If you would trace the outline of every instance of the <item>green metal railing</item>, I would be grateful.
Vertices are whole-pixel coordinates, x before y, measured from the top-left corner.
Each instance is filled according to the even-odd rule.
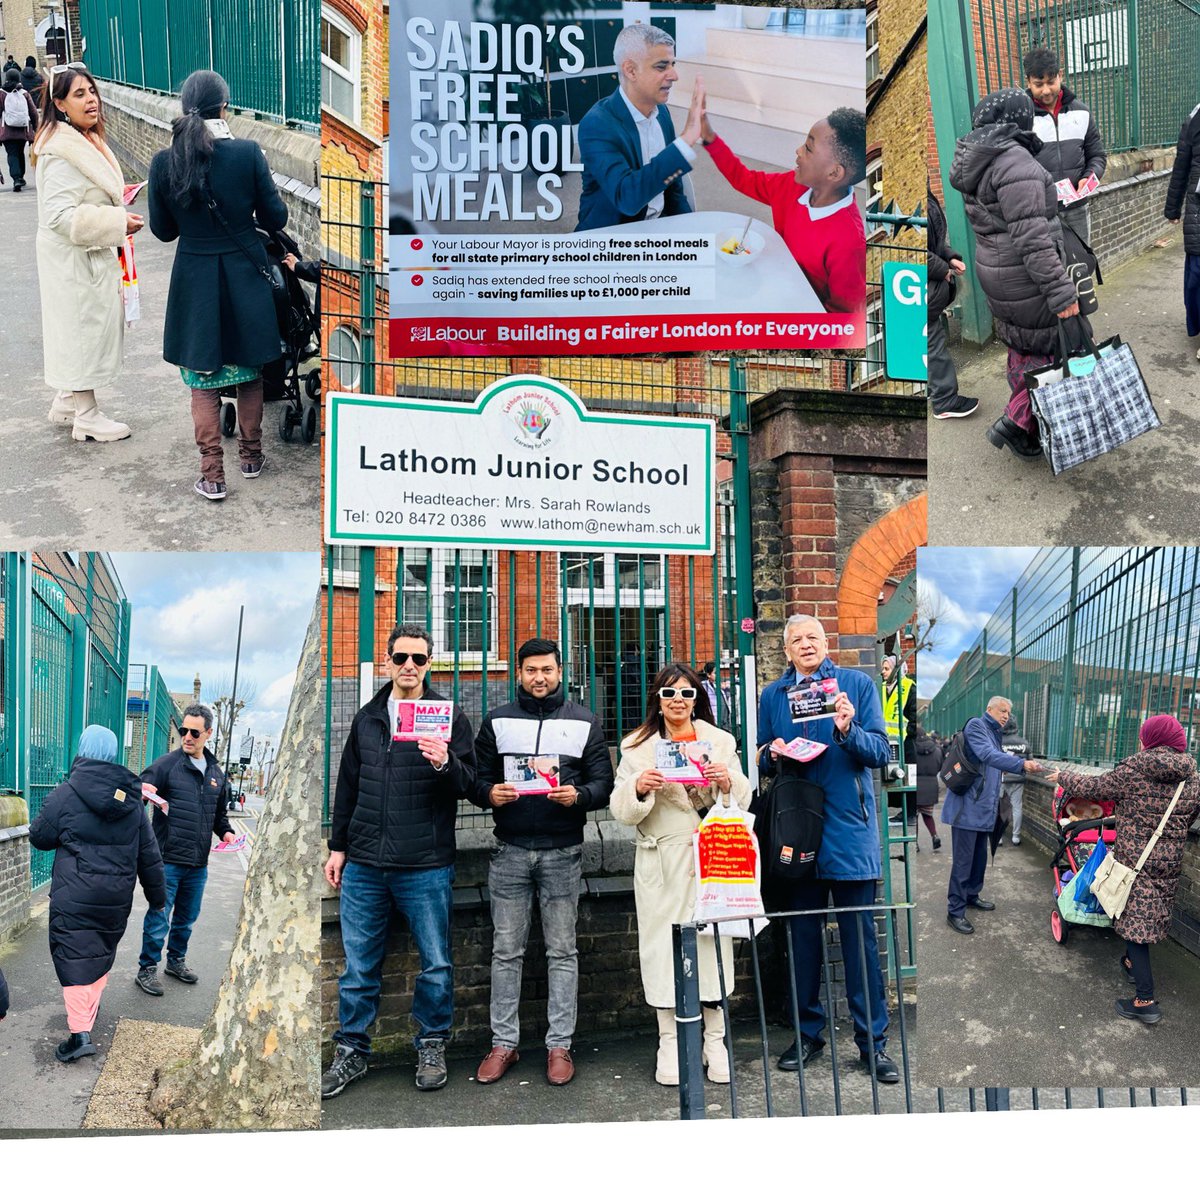
[[[85,60],[97,77],[160,92],[177,93],[186,77],[196,69],[214,69],[229,82],[232,106],[269,118],[317,129],[320,122],[319,92],[320,88],[319,3],[315,0],[79,0],[79,23],[86,42]]]
[[[1200,4],[1193,0],[1066,0],[961,0],[970,10],[976,38],[979,95],[1006,86],[1025,87],[1022,58],[1029,49],[1042,45],[1056,52],[1067,84],[1091,109],[1108,149],[1115,151],[1175,145],[1182,120],[1195,102],[1194,92],[1200,53]]]
[[[172,726],[179,727],[182,719],[179,710],[157,668],[143,664],[131,664],[129,671],[129,684],[127,700],[127,715],[131,738],[126,758],[126,767],[138,774],[149,764],[169,751]]]
[[[1200,717],[1200,550],[1194,547],[1064,548],[1041,550],[954,668],[930,706],[929,728],[948,735],[982,712],[992,694],[1010,697],[1015,718],[1034,754],[1067,761],[1107,764],[1137,751],[1140,724],[1156,712],[1174,714],[1190,733]]]

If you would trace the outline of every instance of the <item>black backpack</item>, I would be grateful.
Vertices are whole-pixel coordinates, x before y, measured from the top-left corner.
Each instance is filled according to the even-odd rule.
[[[823,788],[797,775],[779,773],[762,796],[755,828],[759,843],[763,885],[795,884],[815,877],[817,860],[823,834],[825,793]]]
[[[960,730],[954,736],[946,752],[938,775],[948,790],[958,795],[965,794],[981,773],[981,768],[971,761],[965,742],[964,731]]]

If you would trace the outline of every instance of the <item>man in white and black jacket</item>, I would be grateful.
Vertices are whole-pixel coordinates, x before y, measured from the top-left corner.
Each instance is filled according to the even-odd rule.
[[[469,794],[474,780],[475,759],[471,724],[455,704],[449,741],[425,736],[414,741],[398,739],[401,701],[445,699],[425,682],[432,653],[432,636],[419,625],[395,626],[388,639],[386,669],[390,681],[355,715],[340,763],[324,874],[330,886],[340,889],[339,914],[346,968],[339,979],[339,1027],[333,1036],[336,1054],[322,1078],[322,1098],[328,1100],[366,1072],[371,1046],[370,1032],[378,1011],[389,922],[394,909],[404,916],[422,964],[411,997],[418,1061],[415,1083],[419,1090],[436,1090],[447,1082],[445,1047],[450,1037],[453,1015],[453,972],[450,941],[457,801]]]
[[[1090,110],[1063,84],[1061,68],[1054,52],[1043,46],[1028,51],[1023,60],[1027,90],[1035,105],[1034,133],[1044,145],[1036,158],[1056,182],[1066,179],[1076,186],[1093,173],[1099,181],[1103,176],[1108,156]],[[1087,199],[1066,205],[1059,201],[1058,217],[1090,247],[1090,220]]]
[[[532,638],[518,649],[518,686],[515,700],[488,713],[476,741],[477,773],[472,802],[493,811],[497,844],[490,862],[488,883],[494,929],[490,1013],[494,1045],[476,1073],[478,1083],[496,1082],[518,1059],[521,980],[533,898],[537,893],[547,958],[548,1028],[546,1038],[548,1083],[568,1084],[575,1073],[570,1051],[576,1019],[578,974],[575,928],[582,873],[582,841],[587,812],[606,806],[615,783],[611,759],[599,717],[563,695],[561,655],[555,642]],[[546,794],[522,794],[506,778],[505,762],[521,756],[558,756],[554,785]]]
[[[181,724],[182,747],[158,758],[140,776],[153,802],[152,827],[163,859],[166,893],[166,907],[147,910],[143,925],[143,937],[136,983],[141,990],[155,997],[165,993],[156,971],[166,942],[165,974],[189,985],[198,982],[198,976],[186,965],[186,955],[193,927],[200,911],[207,878],[208,857],[214,836],[229,843],[235,836],[227,816],[225,775],[207,744],[213,729],[213,713],[205,704],[190,704],[184,711]]]

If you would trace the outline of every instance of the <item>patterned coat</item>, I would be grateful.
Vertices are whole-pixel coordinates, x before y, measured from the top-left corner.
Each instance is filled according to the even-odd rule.
[[[1172,908],[1181,873],[1182,861],[1189,827],[1200,812],[1200,774],[1190,755],[1164,747],[1141,751],[1117,764],[1112,771],[1093,776],[1063,770],[1058,781],[1068,796],[1115,803],[1116,839],[1113,849],[1119,863],[1133,868],[1166,810],[1180,781],[1186,781],[1178,803],[1163,833],[1131,889],[1126,908],[1115,924],[1116,933],[1130,942],[1152,943],[1164,940],[1170,932]]]

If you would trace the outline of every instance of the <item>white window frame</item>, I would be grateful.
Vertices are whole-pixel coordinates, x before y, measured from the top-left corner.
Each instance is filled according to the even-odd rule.
[[[351,84],[353,99],[353,114],[346,114],[322,102],[322,107],[340,119],[356,126],[361,125],[362,89],[362,36],[348,20],[330,6],[321,4],[321,20],[327,22],[348,38],[352,67],[349,71],[339,63],[327,56],[322,49],[321,56],[322,69],[328,68]]]
[[[568,607],[588,604],[590,599],[596,607],[612,608],[617,607],[617,558],[637,557],[637,551],[608,552],[603,554],[593,551],[578,551],[563,555],[559,570],[565,570],[567,558],[594,554],[603,561],[604,585],[597,584],[592,590],[585,584],[579,588],[568,585],[566,591]],[[668,564],[665,556],[657,555],[660,566],[660,584],[656,587],[647,582],[644,592],[640,593],[637,584],[620,586],[620,607],[626,607],[639,604],[639,595],[644,596],[645,608],[665,607]]]
[[[344,359],[335,359],[332,353],[334,335],[342,333],[352,342],[356,355],[356,378],[353,383],[348,383],[344,380],[340,381],[343,390],[354,392],[360,391],[365,367],[363,357],[361,336],[358,330],[352,326],[344,323],[340,323],[331,330],[329,338],[330,364],[334,369],[349,362]]]
[[[881,76],[880,61],[880,47],[878,33],[878,7],[868,10],[866,17],[866,49],[865,53],[866,63],[866,84],[868,86]]]
[[[443,628],[447,603],[453,600],[453,588],[446,580],[446,571],[453,571],[455,549],[451,547],[433,547],[429,566],[433,574],[430,596],[431,611],[429,615],[435,642],[432,669],[451,669],[455,661],[450,627]],[[507,671],[507,663],[499,660],[499,618],[497,582],[498,556],[496,551],[464,548],[459,551],[463,555],[462,567],[478,566],[484,558],[487,563],[487,583],[488,633],[487,660],[489,673]],[[482,651],[461,649],[457,661],[460,669],[482,666],[484,655]],[[419,597],[423,603],[426,593],[426,588],[406,587],[402,578],[400,584],[405,594],[405,620],[410,622],[408,596]],[[482,587],[461,587],[462,595],[483,593]],[[482,555],[482,560],[474,560],[474,555]]]
[[[875,196],[883,198],[884,168],[884,155],[883,148],[882,147],[872,156],[868,156],[867,172],[865,178],[868,205]]]
[[[884,378],[886,362],[884,344],[884,307],[882,291],[866,306],[866,344],[861,378],[857,382],[857,386],[862,387]],[[873,347],[877,358],[872,355]]]

